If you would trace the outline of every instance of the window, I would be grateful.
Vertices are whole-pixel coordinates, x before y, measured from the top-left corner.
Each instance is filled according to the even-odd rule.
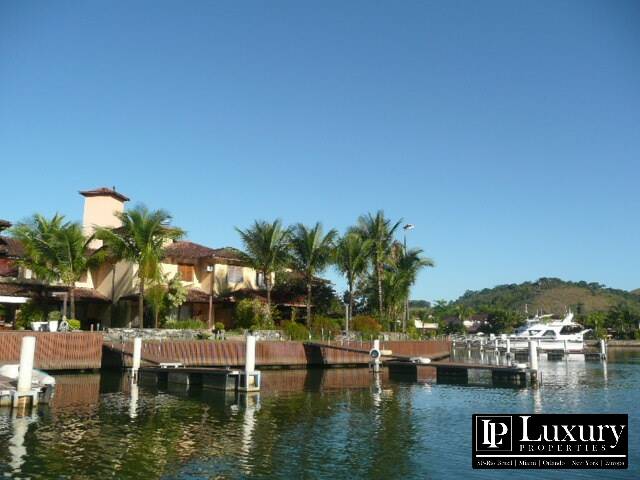
[[[193,265],[179,264],[178,267],[179,274],[182,281],[191,282],[192,282],[194,278],[194,274]]]
[[[244,280],[243,272],[243,268],[238,266],[228,266],[227,275],[227,283],[232,284],[242,283]]]
[[[256,272],[256,284],[258,288],[265,288],[266,286],[265,281],[265,277],[263,272]]]
[[[556,334],[555,333],[553,330],[547,330],[543,335],[543,337],[555,337]]]
[[[560,332],[562,334],[576,334],[581,332],[583,328],[579,325],[565,325],[567,326],[563,326]]]

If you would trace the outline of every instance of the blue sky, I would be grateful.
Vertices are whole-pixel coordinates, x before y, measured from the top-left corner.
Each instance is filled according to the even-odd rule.
[[[412,297],[454,299],[465,291],[548,276],[600,282],[622,289],[640,288],[640,208],[640,2],[615,1],[285,2],[138,1],[134,2],[1,1],[0,8],[0,217],[16,221],[36,211],[49,214],[59,211],[79,221],[82,211],[81,189],[114,185],[133,200],[168,209],[193,240],[215,246],[240,245],[234,226],[245,227],[257,218],[311,223],[318,220],[343,232],[360,214],[382,208],[390,216],[416,224],[408,239],[409,246],[421,246],[438,264],[420,275]]]

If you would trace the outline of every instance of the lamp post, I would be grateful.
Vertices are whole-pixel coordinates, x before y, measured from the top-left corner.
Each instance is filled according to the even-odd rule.
[[[403,333],[406,333],[406,329],[408,324],[409,318],[409,290],[405,299],[404,311],[403,326]],[[407,232],[414,229],[416,225],[408,223],[403,226],[404,234],[404,255],[407,256]]]

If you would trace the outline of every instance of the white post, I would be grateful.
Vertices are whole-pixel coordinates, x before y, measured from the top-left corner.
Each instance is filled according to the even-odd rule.
[[[568,351],[568,342],[566,339],[563,341],[564,347],[564,353],[566,354]]]
[[[35,352],[36,337],[30,336],[26,336],[22,338],[20,358],[18,377],[17,388],[18,393],[25,393],[32,390],[32,375]]]
[[[380,368],[380,359],[379,357],[374,359],[374,372],[378,372]],[[380,343],[379,339],[375,339],[373,342],[373,349],[380,351]]]
[[[511,342],[509,338],[507,338],[506,341],[506,353],[507,357],[510,357],[511,355]]]
[[[245,373],[253,373],[255,370],[255,356],[256,340],[255,336],[251,335],[247,335],[246,339],[245,358]]]
[[[133,352],[133,356],[132,369],[135,375],[140,367],[141,361],[142,339],[138,337],[134,339]]]
[[[529,366],[532,371],[536,371],[536,373],[538,369],[537,342],[530,339],[529,344]]]
[[[601,357],[604,359],[606,359],[607,354],[606,349],[606,343],[604,339],[601,339],[600,341],[600,345]]]

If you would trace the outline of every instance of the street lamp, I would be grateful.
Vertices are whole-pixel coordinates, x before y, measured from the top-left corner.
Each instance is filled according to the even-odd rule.
[[[409,292],[407,292],[407,296],[405,300],[405,304],[403,324],[403,333],[406,333],[406,330],[409,319]],[[408,223],[403,226],[404,234],[404,254],[406,257],[407,251],[407,232],[414,229],[416,225]]]

